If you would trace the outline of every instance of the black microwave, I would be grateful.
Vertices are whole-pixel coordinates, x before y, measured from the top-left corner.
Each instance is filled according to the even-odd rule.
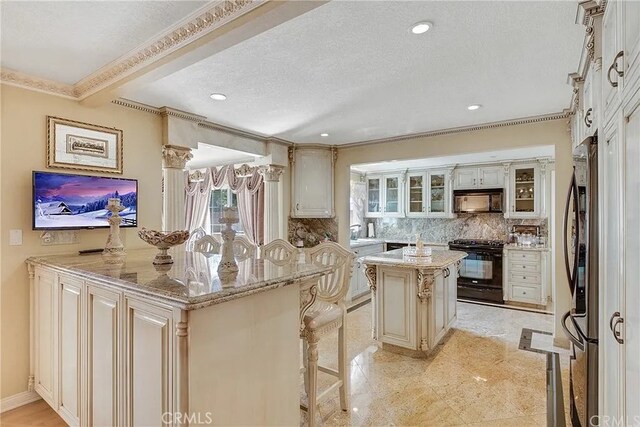
[[[503,213],[504,189],[487,189],[485,190],[455,190],[453,193],[453,209],[454,213]]]

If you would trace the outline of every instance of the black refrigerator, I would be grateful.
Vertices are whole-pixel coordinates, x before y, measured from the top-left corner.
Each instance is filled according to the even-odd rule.
[[[572,297],[571,310],[563,315],[562,324],[566,334],[570,341],[570,415],[573,426],[589,426],[593,416],[598,414],[598,218],[598,159],[597,136],[585,139],[573,152],[574,170],[566,204],[564,222],[564,245],[565,265]]]

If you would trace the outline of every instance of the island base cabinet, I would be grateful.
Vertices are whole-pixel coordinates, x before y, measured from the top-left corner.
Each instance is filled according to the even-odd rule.
[[[376,289],[372,293],[373,299],[374,319],[376,330],[374,338],[381,342],[385,348],[417,357],[424,357],[433,351],[445,336],[456,319],[457,289],[457,268],[455,263],[443,269],[431,269],[409,268],[377,265],[375,276]]]
[[[118,412],[124,402],[119,400],[121,393],[123,372],[120,367],[121,355],[121,346],[118,340],[121,333],[121,297],[117,292],[112,292],[89,285],[87,289],[87,380],[87,425],[94,426],[105,426],[124,425],[123,421]]]
[[[377,293],[378,297],[378,303],[376,308],[378,313],[378,337],[382,342],[415,350],[417,345],[415,326],[416,308],[416,271],[400,268],[379,268]]]

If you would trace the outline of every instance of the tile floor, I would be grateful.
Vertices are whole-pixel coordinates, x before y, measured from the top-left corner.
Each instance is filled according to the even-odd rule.
[[[351,396],[350,409],[347,413],[340,410],[337,394],[320,405],[318,424],[325,426],[437,426],[454,425],[519,426],[546,426],[546,355],[517,349],[522,327],[551,332],[554,316],[458,302],[458,321],[439,351],[429,359],[424,360],[398,355],[380,349],[370,337],[371,304],[366,305],[348,314],[348,351],[351,362]],[[319,345],[320,364],[337,368],[336,333],[322,339]],[[565,403],[568,396],[568,351],[556,349],[561,354]],[[320,388],[331,383],[332,377],[319,372]],[[302,422],[307,418],[303,411]],[[302,384],[300,395],[304,396]]]

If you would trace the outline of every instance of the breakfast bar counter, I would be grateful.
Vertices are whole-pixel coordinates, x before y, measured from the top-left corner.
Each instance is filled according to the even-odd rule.
[[[416,357],[425,357],[435,350],[456,319],[457,280],[460,261],[467,256],[465,252],[433,249],[430,257],[419,258],[403,255],[403,248],[365,257],[363,261],[366,267],[365,272],[370,286],[373,306],[372,331],[373,338],[381,342],[382,348]]]
[[[71,425],[181,425],[203,423],[218,425],[299,425],[299,339],[301,314],[310,303],[317,279],[330,269],[306,264],[275,265],[269,261],[253,258],[238,263],[239,272],[235,278],[223,279],[216,272],[221,257],[176,249],[170,250],[174,264],[155,266],[152,262],[156,250],[134,250],[119,264],[105,263],[100,255],[33,257],[27,260],[31,279],[32,329],[32,374],[30,381],[37,393]]]

